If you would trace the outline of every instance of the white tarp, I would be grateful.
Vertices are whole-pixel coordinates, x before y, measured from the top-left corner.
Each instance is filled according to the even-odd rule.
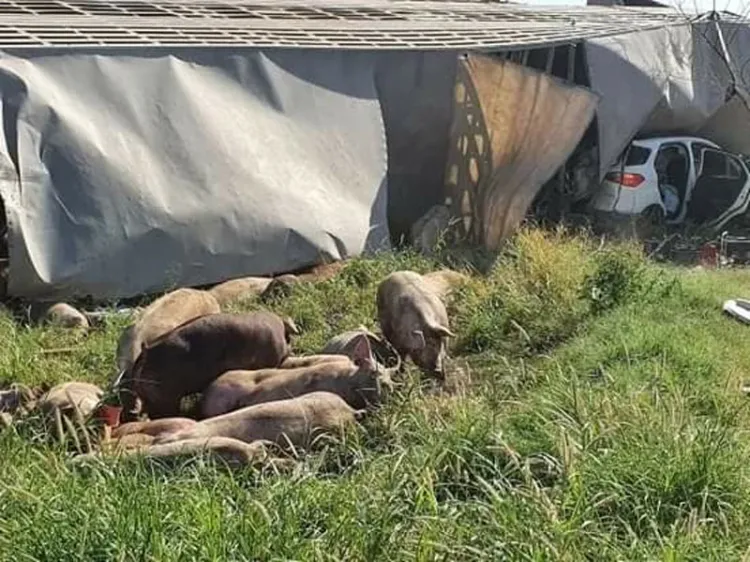
[[[0,53],[0,87],[3,133],[0,137],[0,190],[8,216],[10,256],[9,295],[51,298],[85,294],[98,298],[123,297],[160,291],[173,286],[195,286],[242,275],[270,274],[390,246],[387,220],[386,143],[380,104],[375,85],[376,56],[366,53],[224,50],[165,54],[147,53],[138,56],[61,53],[20,58]]]
[[[725,103],[729,76],[719,54],[715,30],[712,24],[705,23],[664,28],[585,41],[587,62],[591,88],[602,96],[597,112],[601,177],[613,163],[636,134],[694,133]]]

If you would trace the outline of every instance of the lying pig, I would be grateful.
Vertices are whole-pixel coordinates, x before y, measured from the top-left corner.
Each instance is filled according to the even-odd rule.
[[[208,387],[203,393],[197,408],[198,418],[203,419],[213,417],[236,410],[242,407],[238,401],[244,392],[269,378],[288,372],[288,369],[274,368],[254,370],[233,370],[225,372],[212,383]]]
[[[446,338],[455,336],[449,329],[447,312],[443,303],[432,291],[421,275],[410,271],[398,271],[387,276],[380,284],[377,291],[377,308],[380,326],[385,337],[394,347],[401,357],[410,357],[416,365],[426,372],[443,378],[443,361],[446,355]]]
[[[282,297],[288,297],[291,293],[293,287],[301,283],[302,281],[298,276],[291,274],[284,274],[274,278],[260,295],[260,299],[265,302]]]
[[[268,458],[266,443],[259,441],[248,443],[236,439],[221,437],[212,437],[208,438],[189,439],[163,444],[156,444],[137,450],[138,454],[144,455],[149,458],[176,459],[206,454],[214,458],[222,460],[231,466],[238,467],[248,466],[260,463]]]
[[[37,395],[33,390],[24,385],[14,384],[10,388],[0,391],[0,412],[11,414],[15,414],[19,410],[25,409],[32,405]]]
[[[381,338],[362,325],[356,329],[348,331],[333,337],[325,345],[321,352],[323,354],[338,354],[347,355],[355,345],[360,336],[364,335],[368,339],[371,346],[381,342]]]
[[[172,460],[181,460],[187,457],[192,457],[206,454],[214,458],[222,460],[232,467],[241,467],[256,464],[268,459],[267,446],[265,442],[259,441],[248,443],[236,439],[221,437],[188,439],[162,444],[154,444],[153,439],[143,439],[139,444],[134,441],[128,445],[123,444],[113,450],[119,453],[121,457]],[[101,453],[91,453],[74,457],[75,464],[102,457]],[[136,437],[142,434],[131,434]]]
[[[157,436],[163,433],[169,433],[190,427],[197,422],[193,419],[181,417],[165,418],[156,420],[140,421],[125,423],[113,429],[111,435],[113,439],[119,439],[125,436],[135,434],[140,434],[152,436]]]
[[[281,369],[297,369],[305,367],[309,367],[325,363],[345,361],[351,360],[348,355],[336,354],[317,354],[319,355],[297,356],[290,356],[285,359],[280,366]]]
[[[337,261],[329,263],[321,264],[314,266],[306,272],[297,274],[297,277],[302,281],[311,282],[315,283],[331,279],[338,275],[345,266],[347,265],[345,261]]]
[[[105,451],[126,451],[134,449],[140,449],[152,445],[157,436],[155,436],[143,433],[129,433],[118,437],[111,436],[110,439],[101,441],[101,448]]]
[[[66,382],[55,386],[42,396],[38,405],[45,413],[51,413],[56,409],[66,415],[75,414],[76,410],[79,411],[82,417],[86,418],[93,414],[98,407],[104,394],[102,390],[94,384],[82,382]]]
[[[384,392],[391,389],[390,371],[378,369],[366,337],[361,335],[352,360],[344,356],[343,360],[320,363],[307,367],[292,369],[265,370],[259,376],[252,372],[243,377],[231,374],[220,377],[205,391],[201,406],[201,411],[204,418],[220,415],[233,410],[252,405],[291,398],[319,391],[329,392],[338,395],[354,408],[359,409],[380,404]]]
[[[226,281],[211,288],[208,292],[214,296],[219,305],[223,306],[241,298],[251,296],[258,296],[263,293],[273,279],[266,277],[246,277]]]
[[[161,436],[155,440],[156,444],[192,439],[215,437],[227,437],[250,443],[259,440],[267,440],[280,445],[290,444],[294,447],[308,447],[319,433],[337,431],[350,424],[354,423],[365,411],[354,411],[339,395],[326,392],[314,392],[295,398],[263,403],[248,407],[229,413],[201,421],[190,428]]]
[[[149,345],[143,344],[141,353],[130,371],[123,377],[119,386],[125,421],[131,421],[135,398],[139,398],[147,414],[153,419],[180,416],[180,400],[187,395],[201,392],[222,373],[235,369],[256,369],[279,366],[289,353],[290,334],[298,332],[292,321],[285,321],[273,313],[259,311],[247,314],[214,314],[203,316],[182,325]]]
[[[388,364],[388,359],[395,358],[397,364],[393,370],[394,372],[400,370],[401,360],[397,352],[388,343],[364,326],[360,326],[359,328],[342,333],[330,339],[326,344],[321,352],[323,354],[340,354],[351,358],[353,352],[356,347],[360,337],[366,337],[369,342],[371,349],[376,360],[384,364]]]
[[[58,303],[50,305],[47,303],[36,303],[31,306],[30,313],[32,320],[38,323],[43,323],[64,328],[77,329],[87,330],[90,326],[88,318],[81,312],[72,306],[66,303]]]
[[[204,315],[220,313],[220,307],[215,297],[208,292],[189,288],[182,288],[166,294],[151,303],[139,316],[136,322],[125,329],[122,334],[118,343],[116,354],[117,367],[122,372],[130,369],[135,362],[141,350],[142,344],[149,344],[181,325]]]

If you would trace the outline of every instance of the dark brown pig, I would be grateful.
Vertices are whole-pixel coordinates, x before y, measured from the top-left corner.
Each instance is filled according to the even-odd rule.
[[[163,435],[156,439],[155,444],[168,443],[189,439],[195,439],[215,437],[228,437],[248,443],[260,440],[267,440],[283,446],[289,444],[295,447],[308,447],[320,433],[339,431],[344,427],[355,422],[365,412],[353,410],[339,395],[326,392],[314,392],[295,398],[264,403],[240,409],[233,412],[201,421],[190,428],[173,433]]]
[[[259,311],[248,314],[214,314],[203,316],[186,323],[149,345],[143,344],[142,350],[132,369],[124,376],[120,385],[124,414],[132,412],[136,397],[140,398],[144,409],[151,419],[180,416],[180,400],[187,395],[201,392],[222,373],[235,369],[256,369],[279,366],[289,353],[290,333],[297,333],[294,325],[269,312]]]
[[[390,373],[384,369],[379,369],[372,355],[367,338],[361,335],[353,355],[353,360],[345,358],[341,361],[327,362],[296,369],[283,369],[262,378],[252,377],[253,373],[246,377],[219,377],[206,391],[201,409],[204,417],[219,415],[232,410],[252,405],[295,397],[319,391],[334,393],[341,397],[351,406],[358,409],[378,405],[382,400],[384,393],[392,388]]]
[[[380,326],[384,336],[394,347],[402,358],[411,357],[414,363],[425,372],[443,378],[443,361],[446,355],[446,338],[455,336],[449,329],[447,312],[442,301],[430,288],[421,275],[410,271],[398,271],[389,275],[380,283],[377,293],[377,307]]]

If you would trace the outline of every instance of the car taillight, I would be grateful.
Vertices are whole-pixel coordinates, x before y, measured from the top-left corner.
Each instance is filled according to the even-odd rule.
[[[646,180],[641,174],[629,173],[611,172],[605,176],[605,180],[619,184],[623,187],[630,188],[636,188]]]

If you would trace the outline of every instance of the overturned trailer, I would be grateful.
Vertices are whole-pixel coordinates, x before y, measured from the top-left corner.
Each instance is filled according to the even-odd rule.
[[[670,10],[613,8],[560,10],[479,3],[375,1],[190,1],[15,0],[0,8],[0,95],[3,123],[0,139],[0,190],[7,224],[7,294],[27,298],[126,297],[176,286],[197,286],[244,275],[274,274],[392,246],[429,207],[448,201],[473,241],[494,248],[519,223],[540,187],[560,168],[589,128],[598,106],[599,165],[621,148],[629,129],[610,139],[608,125],[619,108],[610,87],[596,73],[591,80],[582,45],[623,34],[692,32],[683,15]],[[532,49],[545,49],[544,68],[534,70]],[[556,67],[566,68],[565,81],[552,77]]]

